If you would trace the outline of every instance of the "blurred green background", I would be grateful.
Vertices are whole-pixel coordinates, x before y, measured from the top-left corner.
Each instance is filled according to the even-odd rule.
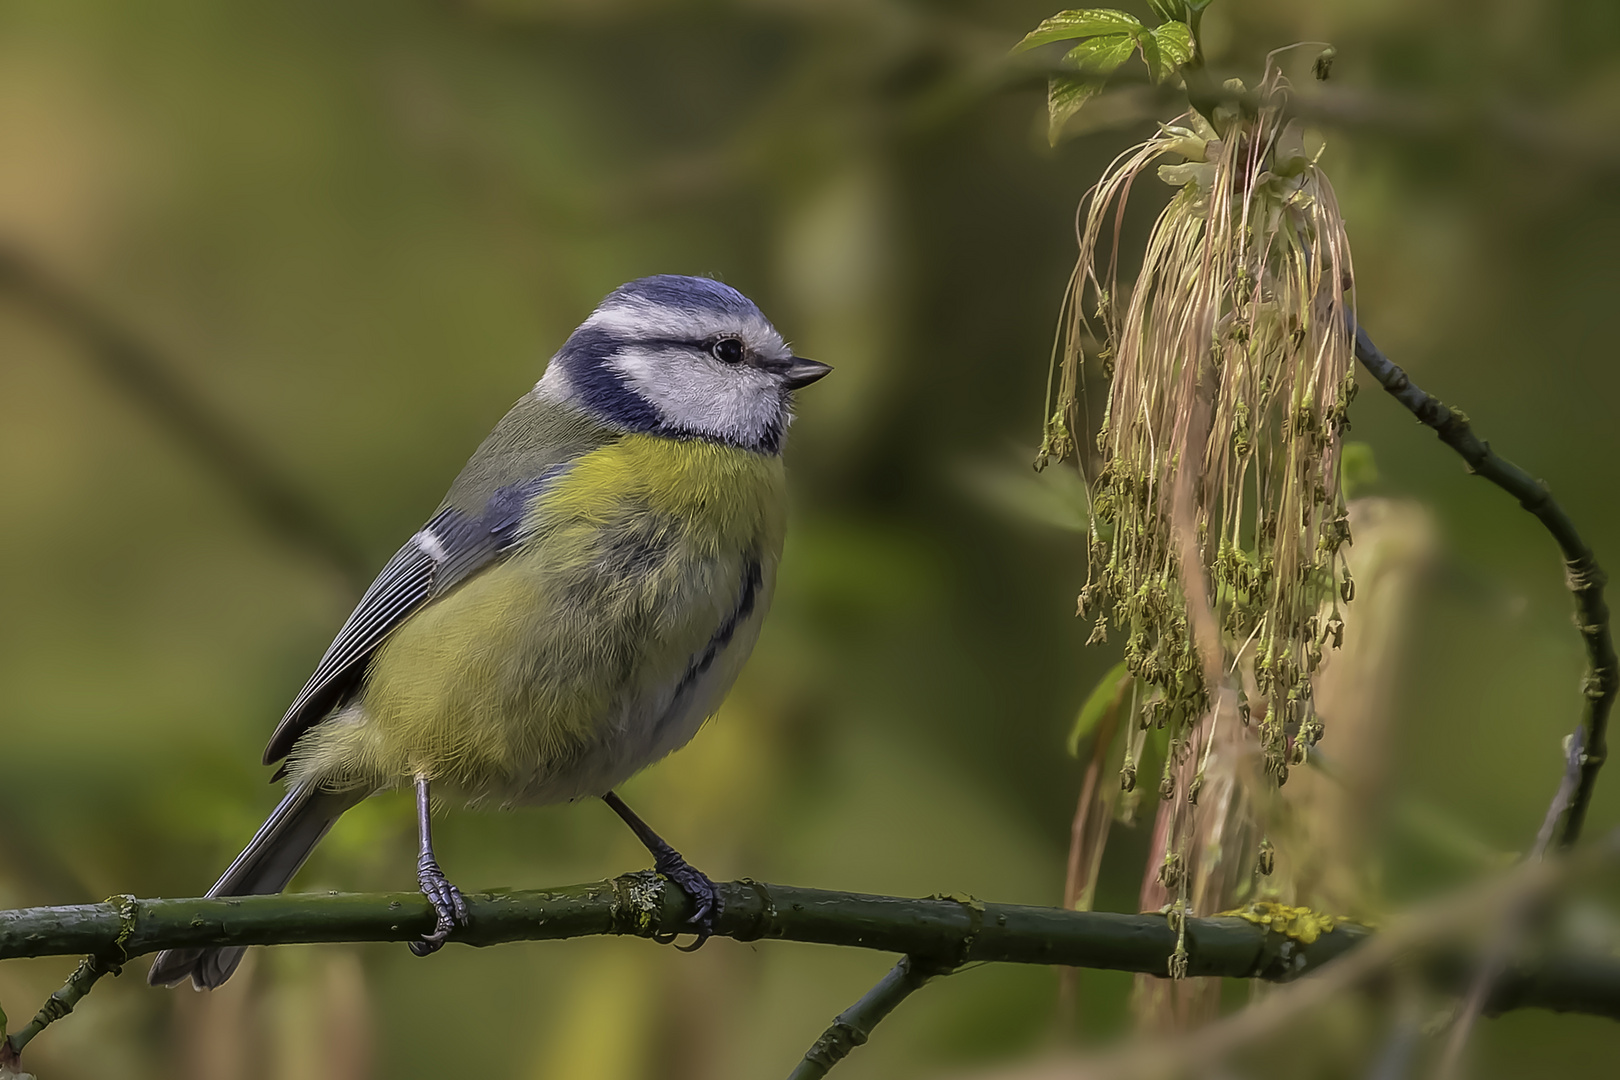
[[[625,787],[629,802],[709,874],[889,893],[967,892],[1005,902],[1058,903],[1080,767],[1062,748],[1075,709],[1117,657],[1071,618],[1084,570],[1080,535],[1011,513],[993,489],[1027,483],[1058,302],[1073,259],[1073,207],[1110,158],[1153,126],[1128,109],[1054,151],[1045,145],[1044,86],[998,73],[1005,51],[1054,7],[1050,2],[379,0],[15,0],[0,7],[0,237],[150,345],[214,417],[276,465],[374,570],[431,510],[466,456],[593,304],[620,281],[654,272],[714,273],[752,296],[802,352],[838,369],[804,396],[788,453],[795,514],[778,597],[755,657],[719,718],[690,747]],[[0,906],[92,901],[113,893],[193,895],[207,887],[277,798],[258,760],[266,737],[357,595],[354,580],[318,551],[267,528],[217,471],[96,365],[73,330],[0,290]],[[1424,387],[1466,408],[1492,445],[1550,481],[1602,559],[1620,566],[1614,325],[1620,243],[1620,9],[1609,0],[1216,0],[1205,38],[1216,68],[1254,80],[1267,50],[1301,39],[1334,42],[1336,113],[1318,124],[1355,247],[1362,321]],[[853,950],[717,941],[691,957],[641,941],[590,940],[411,956],[397,946],[262,949],[224,992],[148,990],[142,961],[31,1045],[26,1060],[43,1078],[754,1077],[780,1075],[891,960]],[[1373,387],[1356,402],[1353,435],[1374,445],[1383,493],[1431,506],[1446,552],[1424,591],[1393,724],[1392,782],[1498,850],[1528,847],[1560,769],[1559,740],[1577,718],[1581,655],[1552,542]],[[838,1076],[926,1077],[1038,1051],[1056,1038],[1056,975],[1006,965],[962,972],[910,1000]],[[643,867],[646,856],[603,805],[587,804],[505,814],[451,813],[439,828],[441,860],[464,889],[562,884]],[[297,882],[304,890],[410,888],[413,838],[407,802],[387,795],[346,816]],[[1556,1075],[1620,1053],[1620,1028],[1595,1020],[1522,1013],[1483,1025],[1479,1076]],[[1387,895],[1410,903],[1471,872],[1393,836],[1380,849]],[[0,964],[0,999],[18,1027],[72,965],[48,960]],[[1080,1037],[1099,1040],[1123,1026],[1128,977],[1082,976]],[[1133,911],[1146,836],[1115,837],[1097,906]],[[1620,776],[1603,778],[1588,828],[1620,820]]]

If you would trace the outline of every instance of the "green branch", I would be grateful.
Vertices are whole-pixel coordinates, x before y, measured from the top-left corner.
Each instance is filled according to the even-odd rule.
[[[34,1018],[27,1026],[5,1039],[5,1049],[15,1059],[33,1038],[49,1025],[69,1014],[102,976],[110,973],[116,976],[122,972],[120,965],[100,956],[90,955],[83,958],[62,986],[51,994]]]
[[[876,1025],[889,1015],[904,999],[938,975],[947,974],[949,969],[917,961],[909,955],[903,957],[872,989],[853,1005],[835,1018],[832,1024],[806,1053],[787,1080],[818,1080],[854,1049],[867,1041]]]
[[[138,901],[133,896],[120,895],[105,902],[117,912],[118,928],[111,941],[83,958],[60,989],[53,992],[29,1024],[15,1034],[5,1035],[5,1013],[0,1013],[0,1066],[15,1065],[17,1058],[30,1041],[46,1027],[70,1013],[101,977],[107,974],[118,975],[130,956],[125,947],[132,929]]]
[[[1580,773],[1559,838],[1560,846],[1570,846],[1579,837],[1598,775],[1606,757],[1606,727],[1620,683],[1620,667],[1610,631],[1610,613],[1604,597],[1605,575],[1564,509],[1554,500],[1545,484],[1500,456],[1472,432],[1468,417],[1415,386],[1401,368],[1389,360],[1358,325],[1355,346],[1356,357],[1380,384],[1464,459],[1470,471],[1484,477],[1518,499],[1522,507],[1539,519],[1552,535],[1564,556],[1566,584],[1575,598],[1576,622],[1588,657],[1588,671],[1582,687],[1586,701],[1581,732],[1573,742],[1581,749]]]
[[[716,883],[724,904],[715,935],[742,941],[774,939],[865,948],[902,954],[947,967],[985,961],[1078,966],[1163,975],[1177,936],[1163,915],[1074,912],[1051,908],[985,903],[967,897],[899,898],[744,882]],[[434,911],[420,892],[389,894],[272,895],[214,899],[137,900],[123,948],[132,956],[164,949],[238,945],[415,940],[434,926]],[[601,882],[543,891],[467,894],[472,922],[454,933],[450,941],[479,946],[597,935],[665,936],[685,932],[691,903],[649,871]],[[1348,925],[1304,947],[1234,916],[1189,920],[1190,974],[1284,980],[1344,953],[1371,931]],[[0,959],[103,952],[124,929],[118,905],[108,903],[0,911]]]
[[[871,949],[911,956],[914,963],[943,971],[979,961],[1084,967],[1164,976],[1178,936],[1163,915],[1091,912],[980,902],[967,897],[898,898],[742,881],[716,884],[724,905],[715,935],[742,941],[777,939]],[[0,911],[0,959],[76,954],[107,955],[116,948],[131,957],[161,949],[243,945],[415,940],[434,926],[434,911],[420,892],[385,894],[328,894],[144,900]],[[691,902],[649,871],[607,881],[550,890],[467,894],[471,923],[455,932],[450,941],[479,946],[597,935],[662,936],[685,932]],[[1348,923],[1305,944],[1235,916],[1186,919],[1189,975],[1287,981],[1314,970],[1374,936],[1371,929]],[[1573,955],[1505,974],[1490,1001],[1492,1011],[1538,1006],[1620,1018],[1620,961]],[[1455,983],[1457,970],[1435,968],[1440,982]]]

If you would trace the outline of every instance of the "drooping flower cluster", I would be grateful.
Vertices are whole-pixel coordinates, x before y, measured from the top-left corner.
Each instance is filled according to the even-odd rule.
[[[1109,390],[1097,437],[1100,465],[1094,477],[1088,582],[1080,598],[1081,614],[1098,616],[1092,640],[1106,639],[1108,624],[1124,635],[1126,664],[1144,691],[1139,728],[1166,727],[1171,740],[1160,794],[1174,795],[1173,765],[1186,758],[1188,732],[1211,708],[1214,678],[1231,687],[1244,722],[1255,721],[1267,772],[1280,784],[1323,732],[1311,701],[1311,674],[1344,632],[1339,604],[1354,595],[1341,550],[1350,536],[1338,475],[1340,440],[1354,386],[1346,294],[1351,282],[1349,250],[1332,187],[1305,147],[1300,124],[1282,121],[1280,78],[1272,76],[1244,110],[1217,109],[1213,127],[1196,111],[1116,159],[1083,208],[1080,257],[1068,301],[1062,378],[1043,453],[1061,456],[1082,426],[1078,390],[1084,345],[1096,326]],[[1179,190],[1155,222],[1135,284],[1123,293],[1118,283],[1119,223],[1134,180],[1165,156],[1157,175]],[[1126,757],[1122,782],[1132,787],[1142,747],[1139,733]]]

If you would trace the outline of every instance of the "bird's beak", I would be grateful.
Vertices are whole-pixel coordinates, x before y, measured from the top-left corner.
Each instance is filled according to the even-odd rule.
[[[792,390],[799,389],[817,381],[829,373],[832,369],[830,365],[813,360],[793,356],[784,368],[780,370],[780,375],[785,385]]]

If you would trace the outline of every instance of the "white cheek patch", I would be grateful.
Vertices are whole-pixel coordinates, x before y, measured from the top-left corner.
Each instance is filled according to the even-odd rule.
[[[779,436],[786,423],[780,386],[775,378],[753,367],[726,364],[702,354],[670,348],[645,349],[627,347],[607,365],[621,375],[643,399],[652,404],[669,427],[745,446],[763,446]]]

